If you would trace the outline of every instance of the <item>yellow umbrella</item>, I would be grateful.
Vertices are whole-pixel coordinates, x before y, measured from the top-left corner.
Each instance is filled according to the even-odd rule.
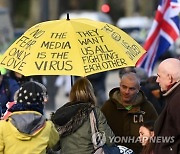
[[[145,52],[145,51],[137,42],[124,32],[118,28],[110,24],[105,23],[91,20],[87,19],[61,19],[63,20],[58,20],[43,22],[36,25],[30,28],[7,49],[0,61],[0,65],[6,68],[20,73],[26,76],[35,75],[70,75],[85,76],[96,73],[115,69],[130,66],[134,66],[138,60]]]

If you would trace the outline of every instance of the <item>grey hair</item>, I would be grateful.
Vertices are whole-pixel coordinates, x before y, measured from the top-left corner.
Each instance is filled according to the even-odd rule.
[[[136,82],[136,84],[138,87],[139,89],[140,87],[140,80],[136,73],[131,72],[127,72],[129,73],[126,73],[123,75],[121,80],[124,80],[122,79],[127,78]]]

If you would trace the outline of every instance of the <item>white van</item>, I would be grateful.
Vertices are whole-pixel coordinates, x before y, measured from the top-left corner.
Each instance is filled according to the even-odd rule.
[[[116,24],[117,28],[118,27],[127,33],[135,39],[138,43],[143,44],[144,42],[147,37],[149,31],[151,27],[153,20],[145,16],[136,16],[132,17],[125,17],[119,18]]]
[[[11,22],[9,13],[8,9],[0,7],[0,53],[4,53],[4,51],[8,48],[10,44],[14,39],[14,32],[13,27]]]

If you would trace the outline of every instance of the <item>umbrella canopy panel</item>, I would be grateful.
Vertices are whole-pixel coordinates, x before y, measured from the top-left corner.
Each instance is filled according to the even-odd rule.
[[[138,60],[145,52],[145,51],[137,42],[124,32],[118,28],[110,24],[102,22],[95,21],[87,19],[73,19],[69,20],[63,19],[62,20],[58,20],[43,22],[36,25],[27,30],[27,31],[10,46],[4,54],[0,62],[0,65],[8,69],[13,70],[22,74],[26,76],[33,75],[70,75],[85,76],[96,73],[115,69],[130,66],[134,66]]]

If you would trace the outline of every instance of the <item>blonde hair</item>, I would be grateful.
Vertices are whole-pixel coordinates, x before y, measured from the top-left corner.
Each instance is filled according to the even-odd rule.
[[[77,79],[72,88],[70,92],[70,101],[73,102],[79,101],[86,102],[90,102],[94,104],[96,104],[97,103],[96,98],[95,96],[93,87],[91,83],[87,78],[83,77],[82,77],[78,79]]]

